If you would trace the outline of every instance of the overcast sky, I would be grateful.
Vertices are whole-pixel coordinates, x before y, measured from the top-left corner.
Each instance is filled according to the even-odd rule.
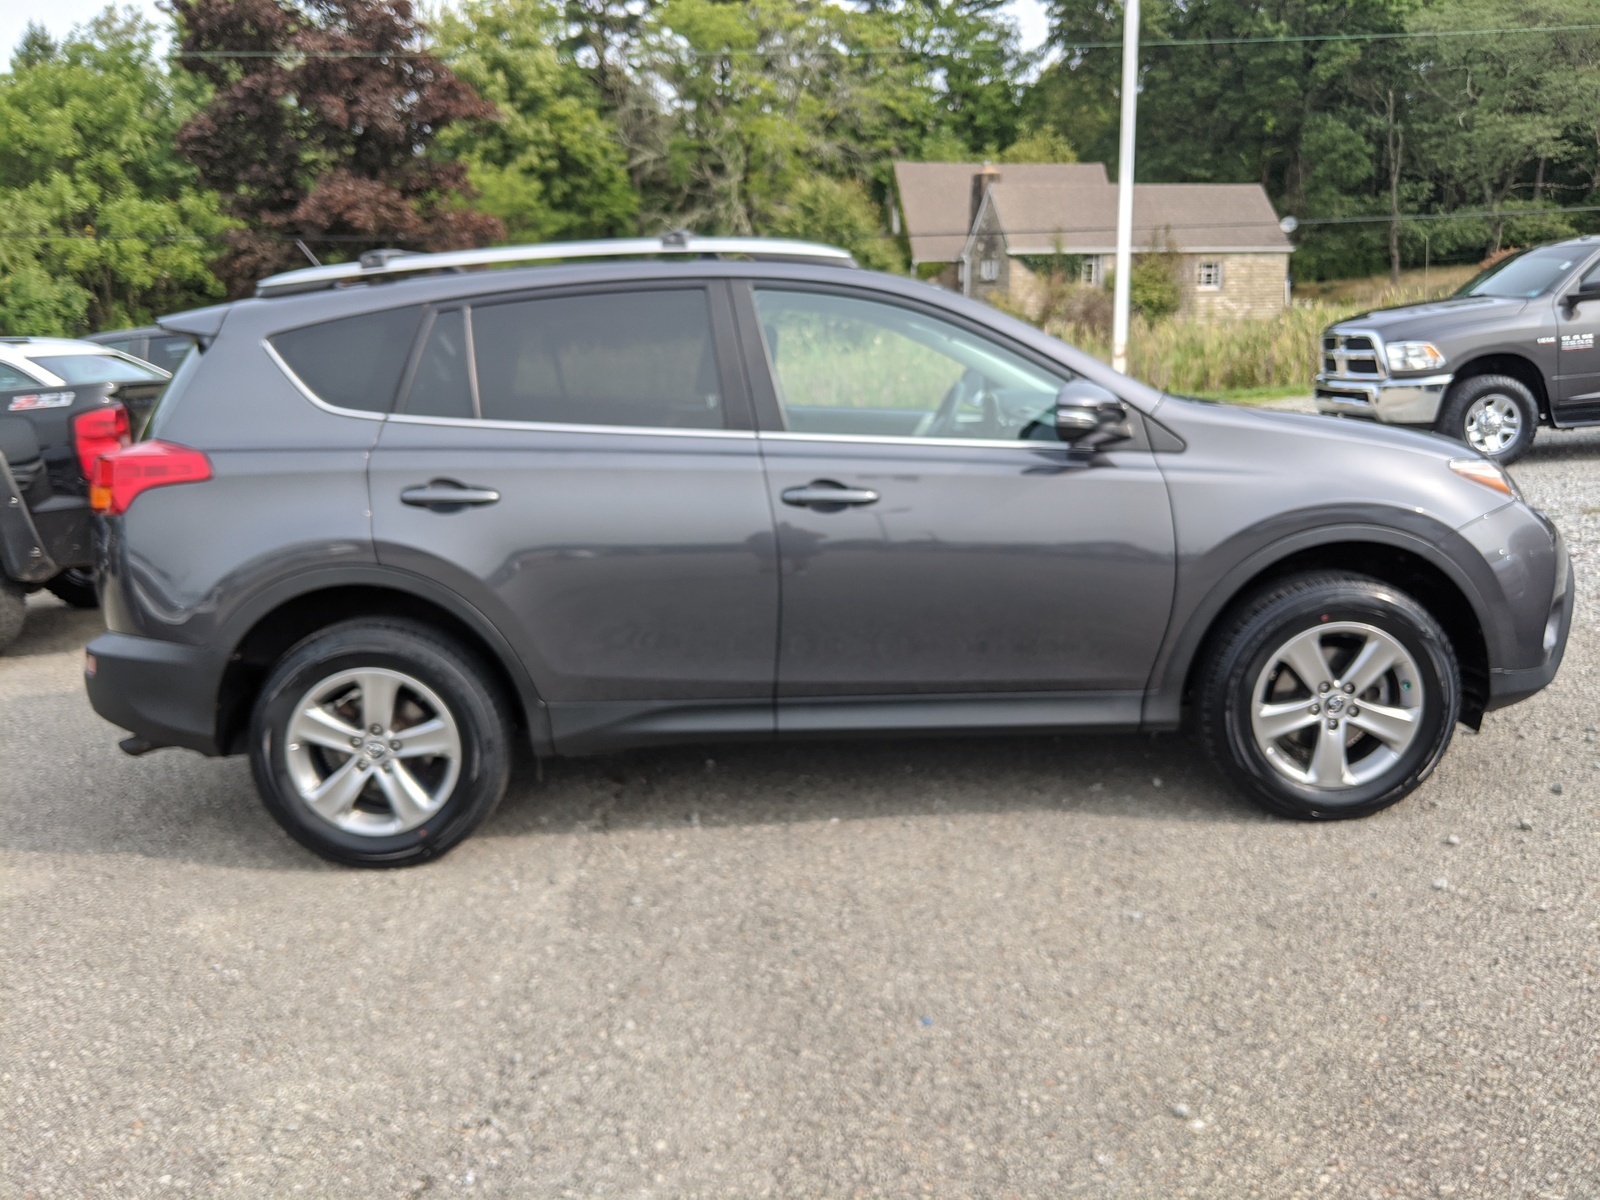
[[[107,0],[0,0],[0,56],[9,64],[9,57],[30,21],[39,22],[57,36],[64,34],[73,26],[88,20],[104,9]],[[1047,29],[1047,20],[1042,0],[1010,0],[1010,8],[1019,23],[1025,47],[1032,48],[1043,42]],[[123,0],[128,4],[146,10],[159,25],[166,19],[156,8],[155,0]]]

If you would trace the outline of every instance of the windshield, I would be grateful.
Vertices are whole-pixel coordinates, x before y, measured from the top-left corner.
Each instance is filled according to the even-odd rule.
[[[69,384],[140,382],[158,382],[166,379],[165,373],[151,367],[112,354],[66,354],[35,357],[31,360]]]
[[[1502,260],[1475,277],[1459,290],[1455,295],[1527,299],[1542,295],[1567,275],[1584,258],[1584,251],[1568,246],[1554,246],[1525,251]]]

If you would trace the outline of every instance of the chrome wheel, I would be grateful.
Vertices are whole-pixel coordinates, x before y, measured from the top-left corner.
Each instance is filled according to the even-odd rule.
[[[1268,658],[1251,693],[1251,723],[1256,746],[1277,773],[1297,784],[1333,791],[1371,783],[1394,765],[1417,738],[1426,699],[1416,661],[1398,640],[1378,627],[1360,622],[1328,622],[1293,636]]]
[[[285,733],[284,750],[289,778],[304,806],[321,819],[346,832],[369,837],[388,836],[416,829],[440,810],[449,799],[459,777],[462,759],[461,736],[455,720],[439,697],[418,679],[386,668],[362,668],[331,675],[309,689],[293,707]]]
[[[1486,456],[1499,456],[1517,440],[1522,430],[1522,414],[1512,399],[1501,394],[1489,394],[1478,399],[1468,408],[1464,422],[1464,431],[1467,443]]]

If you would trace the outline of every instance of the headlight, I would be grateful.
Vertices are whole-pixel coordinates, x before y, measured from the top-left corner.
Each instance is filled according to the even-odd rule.
[[[1521,493],[1512,479],[1500,466],[1484,458],[1457,458],[1449,461],[1448,465],[1451,470],[1463,477],[1513,499],[1522,500]]]
[[[1386,355],[1389,368],[1393,371],[1416,371],[1437,369],[1445,365],[1446,358],[1432,343],[1420,342],[1397,342],[1386,345]]]

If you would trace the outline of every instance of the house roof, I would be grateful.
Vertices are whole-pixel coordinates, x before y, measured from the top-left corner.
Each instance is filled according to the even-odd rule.
[[[1133,200],[1133,245],[1141,250],[1165,245],[1180,252],[1289,252],[1293,249],[1263,188],[1257,184],[1135,184]],[[1116,239],[1116,188],[1108,184],[1100,187],[1041,185],[1003,178],[989,190],[1010,254],[1071,254],[1114,253]]]
[[[995,165],[999,180],[989,193],[1011,254],[1048,254],[1057,251],[1074,254],[1115,252],[1116,188],[1109,180],[1103,163]],[[1259,184],[1136,184],[1134,188],[1134,245],[1142,249],[1165,241],[1175,250],[1187,252],[1291,252],[1293,247],[1278,226],[1278,215]],[[914,262],[952,262],[963,256],[970,232],[973,177],[984,169],[985,163],[894,163],[897,192]]]
[[[894,164],[896,185],[914,262],[946,262],[958,260],[963,252],[972,223],[971,200],[973,176],[983,169],[983,162],[950,162],[930,163],[901,161]],[[1069,164],[1004,164],[997,167],[1006,183],[1045,185],[1097,184],[1109,187],[1104,163],[1073,163]]]

